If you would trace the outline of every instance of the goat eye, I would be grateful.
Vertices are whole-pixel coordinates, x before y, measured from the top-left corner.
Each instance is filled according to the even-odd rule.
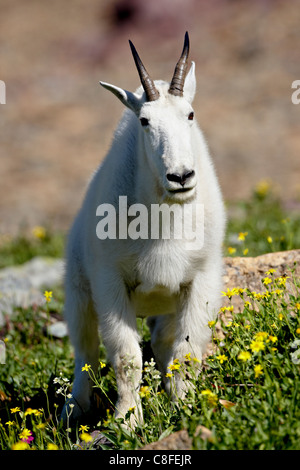
[[[146,118],[141,118],[140,120],[141,124],[143,127],[148,126],[149,122],[150,121]]]
[[[194,112],[190,112],[189,117],[188,115],[188,120],[191,120],[191,122],[194,118]]]

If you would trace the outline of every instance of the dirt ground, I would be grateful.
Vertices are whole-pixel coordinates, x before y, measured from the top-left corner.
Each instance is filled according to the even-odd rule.
[[[195,60],[198,85],[198,92],[195,102],[196,117],[206,136],[215,164],[225,199],[232,200],[248,197],[256,183],[265,177],[272,180],[285,200],[294,201],[300,198],[300,106],[292,103],[292,82],[300,79],[300,2],[295,0],[153,0],[149,3],[138,0],[50,0],[0,0],[0,79],[6,83],[6,104],[0,104],[0,233],[15,233],[22,228],[39,224],[63,229],[67,229],[82,200],[89,178],[106,153],[123,106],[98,84],[100,79],[133,91],[139,83],[128,44],[129,38],[133,41],[152,77],[170,80],[182,47],[184,32],[189,31],[191,43],[191,60]]]

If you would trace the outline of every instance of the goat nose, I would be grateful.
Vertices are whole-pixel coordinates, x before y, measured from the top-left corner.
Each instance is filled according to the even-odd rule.
[[[194,176],[195,173],[194,170],[189,170],[180,175],[181,174],[176,173],[172,173],[172,174],[169,173],[166,175],[168,180],[171,181],[180,183],[183,187],[186,182],[189,179]]]

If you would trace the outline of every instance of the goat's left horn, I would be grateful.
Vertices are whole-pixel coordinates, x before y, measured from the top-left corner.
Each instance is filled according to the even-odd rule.
[[[185,79],[187,71],[187,66],[188,66],[187,62],[189,53],[189,36],[187,31],[185,34],[183,50],[180,58],[176,65],[173,77],[168,91],[172,95],[179,96],[183,96],[183,91]]]
[[[155,86],[154,82],[149,75],[142,62],[132,42],[129,40],[130,45],[133,57],[138,71],[141,82],[142,85],[146,94],[147,100],[148,101],[153,101],[157,100],[160,96],[158,91]]]

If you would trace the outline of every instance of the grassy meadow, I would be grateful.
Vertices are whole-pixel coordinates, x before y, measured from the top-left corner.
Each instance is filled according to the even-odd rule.
[[[14,449],[57,450],[89,449],[93,445],[91,432],[96,429],[101,431],[106,438],[103,448],[126,450],[140,448],[146,444],[156,441],[178,430],[187,429],[195,449],[230,450],[300,450],[300,281],[292,269],[282,277],[272,269],[261,276],[262,294],[235,286],[233,290],[222,293],[230,300],[235,296],[243,298],[244,308],[241,313],[232,312],[233,320],[226,323],[221,321],[223,336],[216,335],[216,322],[210,322],[215,350],[206,360],[197,379],[194,371],[200,366],[196,358],[188,354],[182,364],[177,360],[170,366],[167,379],[173,382],[175,374],[182,374],[192,385],[186,398],[175,405],[164,391],[161,375],[158,371],[149,346],[149,333],[145,321],[137,320],[142,337],[145,362],[140,394],[143,405],[144,424],[134,430],[124,429],[122,421],[114,419],[114,407],[117,394],[114,373],[106,358],[104,346],[100,345],[99,368],[97,376],[92,376],[99,413],[74,428],[61,428],[59,417],[64,402],[70,396],[73,377],[74,354],[68,338],[55,338],[47,333],[47,327],[53,319],[62,319],[64,295],[61,285],[51,290],[45,285],[45,306],[26,309],[16,309],[13,315],[6,318],[5,324],[0,330],[0,339],[5,346],[6,354],[5,364],[0,364],[0,448],[4,450]],[[255,189],[250,200],[228,205],[229,218],[224,249],[224,256],[255,256],[269,252],[300,248],[300,219],[298,214],[284,208],[268,182],[262,182]],[[0,243],[0,267],[23,263],[37,255],[63,257],[65,239],[63,235],[42,227],[34,227],[32,233],[14,238],[2,236]],[[81,373],[92,374],[88,363]],[[129,410],[126,421],[134,410]]]

